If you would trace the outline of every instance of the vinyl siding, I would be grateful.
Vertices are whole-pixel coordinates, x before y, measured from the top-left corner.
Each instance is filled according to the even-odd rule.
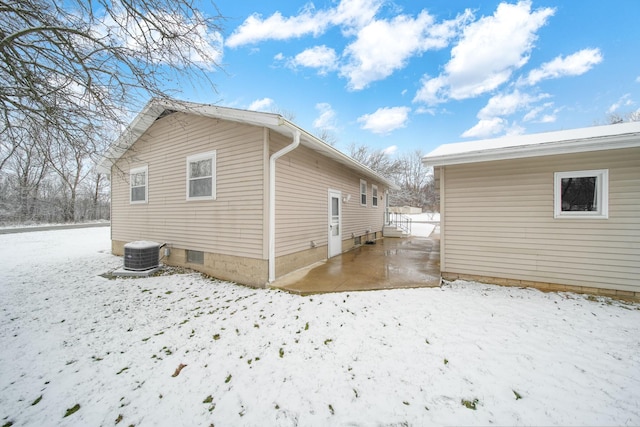
[[[341,191],[343,198],[350,194],[350,201],[342,203],[342,239],[365,235],[368,228],[373,232],[382,230],[383,222],[385,185],[367,179],[367,194],[368,203],[366,207],[360,206],[360,182],[361,176],[341,165],[305,147],[301,146],[278,160],[276,167],[276,257],[310,249],[313,240],[318,247],[328,245],[328,189]],[[277,134],[271,133],[271,153],[275,152],[292,141]],[[371,184],[378,184],[378,208],[371,207]]]
[[[264,194],[264,137],[262,128],[180,113],[175,113],[156,121],[119,161],[112,170],[112,240],[117,241],[150,240],[170,243],[173,247],[260,259],[266,258],[263,242],[264,227],[263,214]],[[216,149],[216,200],[186,201],[186,158],[191,155],[208,152]],[[129,169],[148,164],[148,204],[129,204]]]
[[[634,148],[567,155],[445,166],[442,180],[443,190],[443,272],[621,290],[638,292],[640,288],[640,158],[640,149]],[[609,169],[609,219],[554,219],[554,172],[584,170]]]

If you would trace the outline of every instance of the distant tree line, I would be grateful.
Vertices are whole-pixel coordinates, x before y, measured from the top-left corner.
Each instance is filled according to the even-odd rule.
[[[348,154],[356,160],[367,166],[374,171],[398,184],[400,190],[392,190],[389,195],[389,206],[406,206],[419,207],[424,211],[435,212],[439,211],[439,196],[436,188],[432,169],[425,167],[422,163],[423,153],[419,150],[394,157],[383,150],[374,150],[364,145],[351,144]]]
[[[106,219],[110,218],[108,183],[105,175],[96,172],[94,166],[95,150],[89,145],[83,144],[71,145],[58,143],[54,136],[40,128],[21,131],[21,139],[19,144],[13,144],[13,150],[3,153],[0,171],[0,225],[35,223],[62,223]]]

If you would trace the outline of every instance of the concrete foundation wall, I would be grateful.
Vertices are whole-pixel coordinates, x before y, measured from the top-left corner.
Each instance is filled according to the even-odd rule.
[[[225,280],[256,287],[264,287],[268,281],[268,261],[249,258],[204,252],[204,264],[187,262],[186,250],[177,248],[170,248],[170,255],[161,259],[162,263],[171,266],[190,268],[221,280]],[[327,259],[327,245],[317,247],[276,258],[276,277],[280,277],[297,270]],[[127,242],[112,240],[112,254],[119,256],[124,256],[124,246]],[[348,251],[358,246],[355,238],[342,240],[342,252]],[[376,240],[382,238],[382,232],[360,236],[361,246],[368,240]]]
[[[276,278],[285,275],[294,271],[326,259],[327,257],[327,246],[325,245],[294,253],[282,256],[276,258]]]
[[[204,252],[204,263],[202,264],[187,262],[186,253],[186,249],[170,248],[171,252],[170,256],[162,258],[161,262],[167,265],[172,266],[189,268],[219,279],[256,287],[264,287],[268,281],[268,261],[250,258]],[[120,241],[112,241],[112,251],[114,255],[124,256],[124,242]]]
[[[550,292],[571,292],[596,295],[616,298],[635,301],[640,301],[640,292],[599,288],[588,286],[567,285],[514,279],[501,278],[476,275],[446,272],[442,272],[442,278],[446,280],[464,280],[503,286],[528,287]]]

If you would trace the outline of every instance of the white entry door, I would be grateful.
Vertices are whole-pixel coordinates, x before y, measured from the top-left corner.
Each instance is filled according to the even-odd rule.
[[[329,190],[328,235],[328,258],[341,254],[342,250],[341,227],[341,194],[339,191]]]

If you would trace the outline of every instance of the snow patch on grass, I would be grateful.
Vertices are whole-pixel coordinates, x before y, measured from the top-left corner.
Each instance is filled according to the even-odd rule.
[[[640,305],[568,293],[551,293],[458,281],[436,288],[299,296],[276,290],[253,289],[207,278],[193,272],[173,270],[156,277],[107,279],[99,275],[122,265],[122,259],[109,254],[109,228],[98,228],[0,235],[0,424],[29,425],[274,425],[635,425],[640,424],[640,350]]]

